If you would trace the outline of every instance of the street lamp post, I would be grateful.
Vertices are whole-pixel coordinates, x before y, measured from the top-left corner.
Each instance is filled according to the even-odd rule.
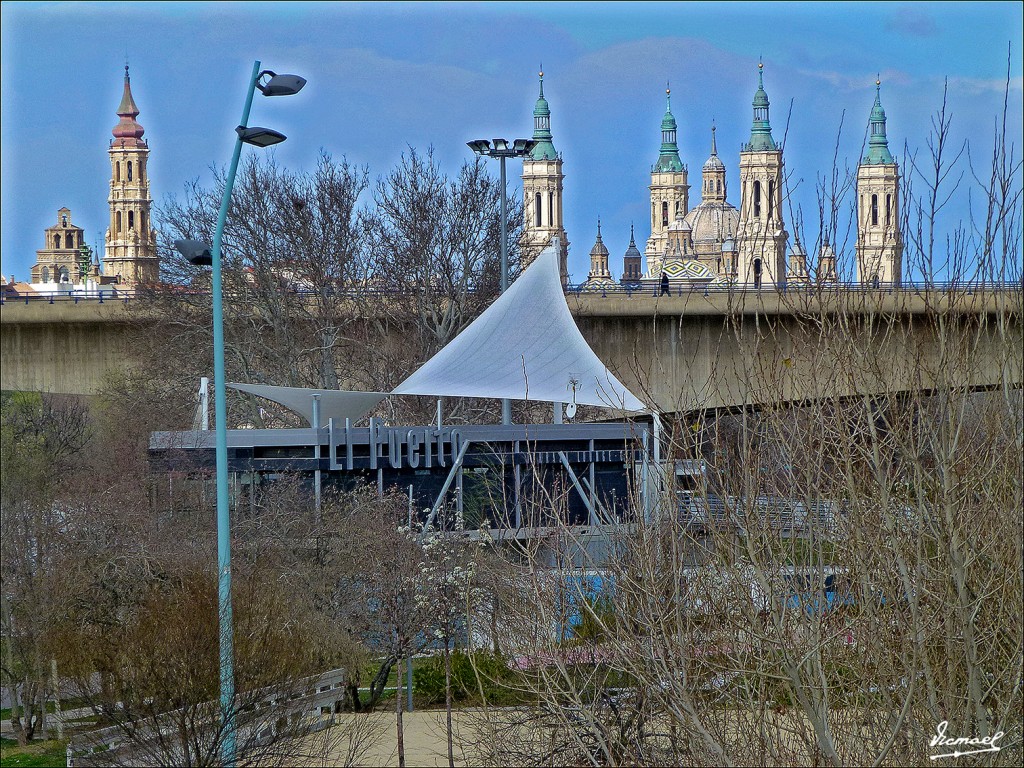
[[[515,139],[510,147],[506,139],[494,138],[492,147],[490,141],[483,139],[466,143],[478,156],[498,158],[500,163],[500,210],[501,242],[500,246],[501,264],[500,289],[502,293],[508,288],[508,259],[506,169],[505,162],[506,158],[522,158],[529,155],[536,143],[530,139]],[[511,402],[507,398],[502,400],[502,424],[511,424]]]
[[[220,658],[220,700],[223,734],[223,761],[226,766],[235,766],[235,754],[233,620],[231,594],[231,562],[227,454],[224,337],[223,325],[221,251],[222,237],[243,142],[264,148],[285,141],[285,135],[263,127],[247,127],[254,94],[258,88],[265,96],[290,95],[297,93],[305,84],[305,79],[295,75],[281,75],[268,71],[260,71],[260,61],[255,61],[240,124],[236,129],[237,136],[223,194],[212,247],[208,248],[198,241],[176,241],[174,246],[194,264],[211,264],[212,274],[216,455],[219,638]]]

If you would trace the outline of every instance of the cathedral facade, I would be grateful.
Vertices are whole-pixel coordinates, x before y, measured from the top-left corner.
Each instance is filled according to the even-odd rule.
[[[666,289],[690,285],[733,285],[755,289],[783,288],[789,283],[836,282],[836,254],[826,237],[812,267],[798,237],[790,237],[784,214],[784,152],[772,134],[769,97],[765,89],[763,65],[759,62],[750,136],[739,152],[739,206],[730,203],[725,164],[718,152],[714,125],[710,126],[710,153],[700,170],[699,203],[691,208],[689,169],[680,156],[677,141],[678,125],[671,108],[671,91],[666,88],[666,111],[661,123],[661,146],[650,176],[650,232],[643,254],[637,249],[632,228],[629,247],[623,257],[621,284]],[[902,234],[900,230],[899,169],[888,148],[885,113],[880,102],[880,82],[876,82],[875,102],[870,114],[869,141],[857,173],[857,205],[856,282],[872,286],[899,285],[902,277]],[[534,154],[523,163],[524,221],[522,242],[525,264],[556,236],[562,245],[561,262],[565,282],[567,244],[562,217],[562,156],[554,151],[550,126],[550,108],[543,94],[543,72],[540,96],[535,107]],[[605,288],[615,282],[599,223],[585,287]]]

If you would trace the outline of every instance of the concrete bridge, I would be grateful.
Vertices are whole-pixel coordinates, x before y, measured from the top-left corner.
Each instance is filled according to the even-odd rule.
[[[864,290],[841,287],[826,289],[685,291],[659,297],[646,292],[578,292],[566,297],[581,330],[600,357],[637,394],[667,412],[813,399],[819,397],[954,387],[986,388],[998,385],[1022,385],[1022,288],[1013,285],[994,288]],[[7,300],[0,309],[0,389],[87,395],[97,392],[107,372],[130,361],[128,300],[56,299]]]
[[[91,395],[97,392],[108,372],[124,365],[130,358],[128,327],[132,318],[128,312],[128,299],[114,300],[55,298],[34,297],[30,299],[6,299],[0,309],[0,389],[34,391],[60,394]]]
[[[667,412],[728,408],[751,404],[793,402],[819,398],[965,387],[973,389],[1021,385],[1024,353],[1021,323],[1023,290],[1019,287],[892,290],[836,286],[782,291],[685,291],[666,296],[617,293],[568,296],[577,323],[600,357],[637,394]]]

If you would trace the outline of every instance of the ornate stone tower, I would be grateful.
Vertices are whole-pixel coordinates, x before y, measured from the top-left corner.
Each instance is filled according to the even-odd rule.
[[[702,169],[702,178],[701,201],[724,203],[727,197],[726,178],[726,167],[717,154],[716,127],[712,124],[712,143],[711,154]]]
[[[150,197],[147,163],[149,151],[147,143],[143,138],[144,128],[135,120],[139,113],[131,92],[128,68],[126,64],[123,96],[117,111],[121,121],[114,127],[109,152],[112,169],[109,199],[110,221],[105,240],[104,274],[127,286],[156,283],[159,278],[159,263],[156,247],[156,232],[151,226],[150,212],[152,201]]]
[[[590,252],[590,261],[591,265],[587,281],[591,283],[596,282],[612,282],[612,276],[609,269],[609,251],[603,242],[601,234],[601,225],[599,218],[597,228],[597,235],[595,243]]]
[[[550,110],[543,91],[543,70],[539,74],[540,90],[534,111],[534,128],[533,139],[536,143],[530,154],[523,163],[524,226],[520,243],[523,267],[529,265],[543,249],[550,244],[552,237],[558,237],[560,242],[559,262],[563,286],[568,282],[567,261],[569,242],[564,229],[562,200],[563,186],[562,159],[553,146],[550,122]]]
[[[670,88],[666,87],[666,111],[661,124],[661,147],[657,162],[652,166],[650,191],[651,205],[651,233],[645,249],[650,275],[660,274],[663,258],[668,242],[668,228],[676,218],[685,216],[689,209],[688,198],[687,168],[680,160],[677,143],[677,124],[671,110],[670,97]]]
[[[71,218],[71,211],[67,208],[61,208],[57,213],[57,223],[45,230],[44,248],[37,251],[37,263],[31,268],[31,283],[46,283],[79,284],[91,279],[98,279],[99,275],[98,267],[92,263],[90,249],[86,246],[83,229],[74,225]]]
[[[785,250],[787,238],[783,219],[782,198],[783,163],[782,152],[772,137],[769,116],[769,101],[763,86],[763,64],[759,63],[759,86],[753,101],[753,121],[750,141],[741,149],[739,164],[741,191],[740,217],[739,217],[737,278],[739,282],[761,286],[785,284],[786,274]]]
[[[787,281],[796,283],[805,284],[809,282],[810,276],[808,270],[806,253],[800,242],[798,235],[795,235],[795,239],[789,254]]]
[[[631,236],[629,244],[623,258],[623,270],[620,282],[624,284],[638,283],[641,279],[643,274],[642,256],[635,244],[634,231],[633,225],[631,223]]]
[[[857,264],[856,280],[869,285],[899,285],[901,281],[903,245],[899,221],[899,168],[888,148],[886,132],[886,115],[880,103],[880,80],[876,80],[876,98],[870,114],[870,132],[867,152],[859,166],[857,179],[858,235],[856,250]]]

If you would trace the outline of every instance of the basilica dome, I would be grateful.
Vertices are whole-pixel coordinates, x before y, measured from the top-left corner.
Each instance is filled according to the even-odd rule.
[[[701,245],[720,244],[729,237],[737,233],[739,226],[739,211],[726,201],[704,201],[689,212],[684,220],[689,226],[694,247],[697,251],[702,251]]]

